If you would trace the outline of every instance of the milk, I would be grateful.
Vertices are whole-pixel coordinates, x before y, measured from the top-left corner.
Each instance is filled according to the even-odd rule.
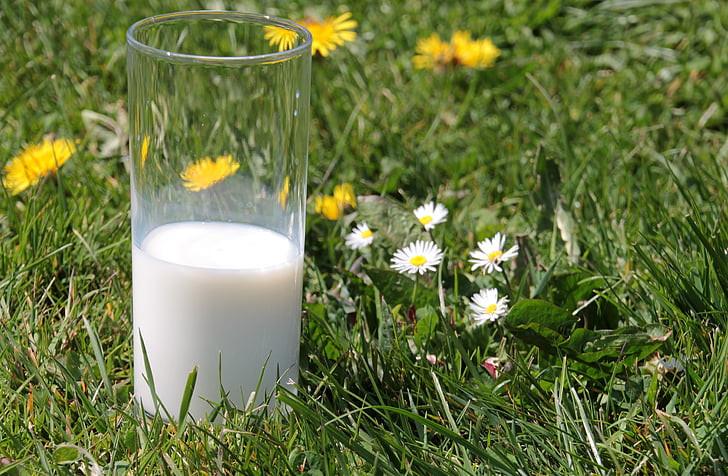
[[[139,336],[143,338],[158,398],[172,417],[177,418],[188,374],[197,366],[197,381],[189,412],[196,421],[213,409],[207,401],[220,402],[220,384],[228,394],[229,401],[242,408],[256,388],[265,366],[256,403],[263,403],[263,392],[272,393],[278,380],[292,391],[291,383],[297,381],[302,279],[302,252],[283,235],[252,225],[211,222],[182,222],[160,226],[147,235],[140,248],[133,245],[134,376],[136,397],[147,411],[154,412],[154,407]]]

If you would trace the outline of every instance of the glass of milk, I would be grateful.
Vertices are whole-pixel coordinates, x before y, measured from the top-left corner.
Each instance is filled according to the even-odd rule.
[[[207,420],[224,399],[241,409],[274,404],[279,385],[292,391],[298,372],[311,60],[311,35],[297,23],[264,15],[230,12],[197,11],[159,15],[136,22],[127,32],[131,169],[131,202],[133,293],[134,382],[136,399],[147,414],[159,413],[165,418]],[[197,371],[194,390],[186,415],[180,415],[186,384],[192,371]]]

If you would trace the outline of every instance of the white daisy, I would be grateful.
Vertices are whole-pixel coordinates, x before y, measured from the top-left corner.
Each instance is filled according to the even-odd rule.
[[[417,240],[416,242],[411,243],[404,248],[397,250],[394,254],[391,267],[401,273],[418,273],[423,274],[427,271],[434,271],[442,259],[443,253],[440,249],[434,242]]]
[[[471,271],[483,266],[485,272],[491,273],[493,270],[502,271],[502,269],[499,265],[503,262],[517,256],[519,247],[516,245],[504,252],[503,249],[506,237],[498,232],[493,238],[483,240],[477,244],[479,249],[470,253],[472,259],[468,261],[472,263]]]
[[[365,222],[352,229],[354,230],[345,237],[345,242],[348,247],[352,249],[357,249],[365,247],[372,243],[374,238],[373,233]]]
[[[472,302],[470,303],[471,315],[478,325],[488,322],[493,322],[497,320],[501,317],[507,314],[508,310],[507,304],[509,299],[506,295],[498,300],[498,292],[496,288],[483,289],[483,290],[471,297]]]
[[[433,229],[437,224],[445,222],[449,212],[442,204],[433,202],[431,201],[421,206],[414,210],[414,214],[427,231]]]

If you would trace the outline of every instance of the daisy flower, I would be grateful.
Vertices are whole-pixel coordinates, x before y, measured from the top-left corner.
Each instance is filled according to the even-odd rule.
[[[312,55],[318,53],[325,57],[338,46],[342,46],[346,42],[350,42],[354,40],[357,34],[353,30],[357,25],[356,21],[350,19],[352,14],[348,12],[336,17],[328,17],[324,22],[319,22],[311,18],[306,18],[298,23],[308,29],[312,36]]]
[[[240,164],[233,160],[231,155],[217,157],[214,161],[209,157],[202,158],[188,166],[180,175],[184,182],[184,187],[192,191],[200,191],[208,188],[218,183],[232,175],[238,170]]]
[[[372,243],[373,239],[373,232],[369,229],[368,224],[364,222],[353,229],[353,231],[347,235],[345,239],[346,245],[352,249],[357,249],[365,247]]]
[[[33,185],[37,184],[43,177],[50,173],[55,173],[70,157],[76,150],[74,142],[68,139],[49,140],[45,139],[41,144],[31,145],[22,150],[20,154],[12,159],[4,166],[5,177],[3,181],[4,187],[10,190],[11,194],[16,195]]]
[[[488,322],[493,322],[497,320],[501,317],[507,314],[508,310],[507,305],[508,301],[508,297],[504,296],[498,300],[498,289],[491,288],[483,290],[471,297],[470,309],[472,310],[471,315],[478,325]]]
[[[485,272],[491,273],[493,270],[502,271],[500,264],[505,261],[517,257],[519,248],[517,244],[504,252],[503,249],[506,237],[499,232],[492,238],[483,240],[477,244],[479,249],[470,253],[472,259],[468,261],[472,263],[471,271],[483,266]]]
[[[449,211],[440,203],[436,203],[431,201],[421,206],[414,210],[414,214],[425,228],[428,231],[434,228],[437,224],[445,222]]]
[[[434,242],[417,240],[416,242],[411,243],[404,248],[397,250],[391,260],[393,264],[390,267],[402,273],[418,273],[423,274],[427,271],[434,271],[436,266],[441,262],[443,256],[443,252]]]

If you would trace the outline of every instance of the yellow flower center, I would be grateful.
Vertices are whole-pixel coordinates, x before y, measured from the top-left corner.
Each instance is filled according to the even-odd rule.
[[[488,257],[489,261],[494,262],[500,258],[503,254],[503,251],[499,250],[497,250],[492,252],[488,255]]]
[[[410,263],[411,264],[415,266],[420,266],[424,265],[427,261],[427,258],[421,255],[420,255],[412,257],[409,261]]]
[[[361,233],[361,238],[368,238],[372,236],[373,236],[373,232],[371,230],[367,229]]]
[[[427,215],[419,219],[419,220],[422,225],[426,225],[432,221],[433,219],[433,217],[431,215]]]
[[[485,313],[488,314],[493,314],[497,309],[497,305],[495,304],[491,304],[486,308]]]

